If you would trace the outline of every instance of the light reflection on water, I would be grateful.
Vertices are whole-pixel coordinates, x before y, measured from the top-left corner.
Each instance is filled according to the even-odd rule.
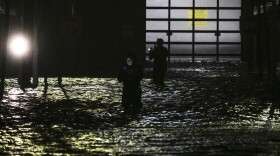
[[[142,154],[201,154],[205,155],[232,154],[269,154],[280,152],[279,137],[280,132],[279,113],[279,108],[265,98],[259,98],[256,94],[252,94],[252,90],[245,81],[240,81],[241,77],[235,78],[239,73],[231,70],[228,75],[224,77],[224,67],[213,72],[208,67],[204,67],[190,74],[188,69],[171,71],[166,81],[166,88],[159,88],[152,84],[150,79],[143,79],[142,84],[143,89],[142,102],[144,107],[142,112],[135,118],[127,118],[122,115],[121,100],[122,85],[114,78],[63,78],[63,87],[58,86],[55,78],[48,78],[48,88],[44,87],[43,78],[39,79],[39,86],[35,89],[28,89],[26,94],[19,89],[15,79],[8,79],[6,89],[7,93],[5,101],[1,103],[0,112],[1,121],[0,134],[0,154],[18,153],[25,154],[80,154],[104,154],[115,155],[127,153]],[[176,79],[171,77],[175,73]],[[259,150],[254,153],[254,148]]]

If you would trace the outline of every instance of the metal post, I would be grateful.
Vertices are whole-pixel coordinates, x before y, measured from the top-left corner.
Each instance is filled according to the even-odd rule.
[[[6,70],[5,72],[6,66],[6,57],[8,49],[7,44],[8,40],[9,24],[10,8],[10,0],[6,0],[5,3],[6,1],[5,8],[5,18],[4,35],[4,46],[2,54],[1,63],[1,75],[0,92],[0,100],[3,100],[4,89],[5,81],[5,74]]]
[[[195,0],[193,0],[193,4],[192,13],[193,11],[192,16],[192,62],[194,63],[195,48],[194,41],[195,43]]]
[[[220,30],[219,25],[219,20],[220,22],[219,17],[220,19],[219,15],[220,17],[219,13],[220,9],[219,10],[220,5],[220,1],[218,0],[217,1],[217,17],[216,15],[217,21],[217,25],[216,30],[217,28],[216,33],[216,53],[217,57],[216,55],[216,61],[219,61],[219,52],[220,54],[219,47],[219,43],[220,32],[219,28]]]
[[[34,8],[33,15],[34,13],[33,26],[33,86],[36,87],[38,86],[38,41],[37,24],[37,0],[34,0]]]
[[[245,61],[244,54],[244,36],[243,32],[240,33],[241,37],[241,60],[242,62]],[[241,0],[241,17],[245,16],[244,11],[245,0]],[[241,21],[240,24],[241,26]]]
[[[171,16],[171,0],[169,0],[168,3],[168,35],[167,33],[168,37],[168,48],[169,54],[170,52],[170,37],[171,33],[170,28],[171,30],[171,24],[170,20]],[[170,54],[168,56],[168,61],[170,64]]]
[[[23,68],[22,70],[23,66],[23,60],[21,57],[19,60],[19,71],[18,75],[19,73],[18,79],[18,83],[21,89],[24,90],[25,90],[24,85],[23,72],[22,74]],[[24,28],[24,22],[25,18],[24,20],[25,16],[24,18],[25,4],[25,0],[21,0],[21,16],[20,14],[21,18],[21,22],[20,20],[21,24],[20,22],[21,25],[20,28],[22,32]]]

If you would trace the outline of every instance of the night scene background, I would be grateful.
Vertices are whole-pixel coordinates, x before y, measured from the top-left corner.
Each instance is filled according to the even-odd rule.
[[[0,110],[0,155],[259,155],[280,155],[280,111],[279,56],[280,27],[279,0],[0,0],[0,47],[1,57],[0,70],[1,78],[0,91],[1,95]],[[123,84],[116,80],[121,66],[124,62],[126,53],[132,53],[137,57],[137,63],[144,68],[144,77],[141,82],[142,92],[141,100],[143,107],[140,112],[130,115],[125,114],[122,104]],[[165,86],[158,86],[152,82],[153,60],[148,60],[149,49],[153,48],[158,38],[162,38],[166,47],[170,53],[165,80]],[[24,56],[15,56],[9,46],[12,36],[22,34],[29,40],[30,48]]]

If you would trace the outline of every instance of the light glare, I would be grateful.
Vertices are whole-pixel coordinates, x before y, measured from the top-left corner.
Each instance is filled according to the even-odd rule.
[[[9,50],[11,51],[13,55],[20,57],[26,54],[28,51],[30,47],[28,39],[25,36],[21,35],[16,35],[11,38],[9,46]]]

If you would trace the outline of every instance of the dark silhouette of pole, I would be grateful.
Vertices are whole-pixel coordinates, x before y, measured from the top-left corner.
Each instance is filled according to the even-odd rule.
[[[34,13],[33,20],[33,87],[37,87],[38,85],[38,35],[37,18],[37,8],[38,4],[37,0],[34,0],[34,4],[33,15]]]
[[[5,74],[6,70],[5,72],[6,66],[6,57],[8,49],[7,46],[8,37],[9,25],[10,8],[10,0],[6,0],[5,7],[5,19],[4,34],[3,32],[4,38],[4,45],[2,53],[1,70],[1,75],[0,92],[0,100],[3,100],[4,89],[5,81]]]

